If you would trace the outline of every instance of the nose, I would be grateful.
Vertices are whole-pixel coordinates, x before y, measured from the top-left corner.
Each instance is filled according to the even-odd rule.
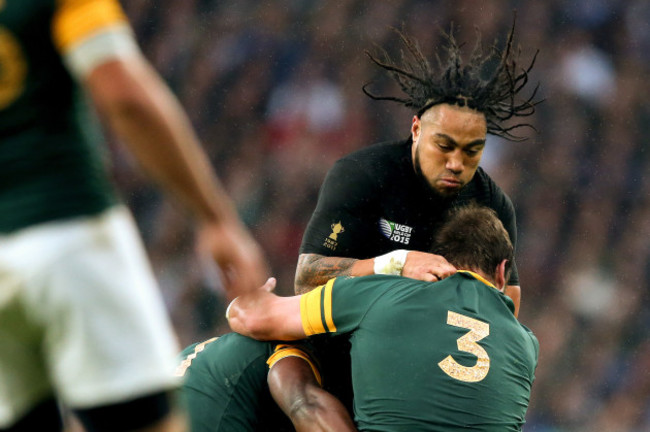
[[[456,149],[455,151],[449,153],[447,159],[445,167],[447,169],[455,174],[458,174],[462,172],[464,164],[463,162],[463,158],[462,154],[460,150]]]

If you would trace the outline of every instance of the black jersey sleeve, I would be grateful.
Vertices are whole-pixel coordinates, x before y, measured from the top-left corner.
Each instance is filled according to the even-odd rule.
[[[516,216],[514,206],[510,198],[504,193],[502,192],[497,195],[497,200],[495,208],[499,217],[508,233],[513,246],[516,251],[517,239]],[[520,286],[516,260],[513,260],[511,274],[508,283],[508,285]]]
[[[363,251],[367,249],[367,241],[371,238],[374,226],[370,216],[376,213],[376,197],[378,193],[378,187],[368,173],[353,159],[343,159],[336,162],[327,175],[321,187],[316,208],[305,231],[300,249],[300,254],[311,253],[332,256],[363,258]]]

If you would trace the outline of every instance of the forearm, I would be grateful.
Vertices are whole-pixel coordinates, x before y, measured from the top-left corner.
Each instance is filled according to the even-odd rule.
[[[275,401],[282,410],[291,420],[297,432],[346,432],[357,431],[349,414],[341,402],[335,397],[320,387],[308,363],[303,359],[296,357],[286,357],[272,366],[268,376],[269,389]]]
[[[289,415],[297,432],[352,432],[357,430],[349,415],[341,403],[332,395],[320,388],[312,387],[306,392],[305,399],[295,406]]]
[[[352,258],[332,257],[316,254],[301,254],[297,266],[294,289],[297,295],[306,293],[321,285],[325,284],[329,280],[335,277],[344,276],[362,276],[374,274],[373,265],[373,259],[360,260]]]
[[[187,207],[198,220],[208,222],[234,219],[235,212],[230,200],[226,195],[196,137],[188,119],[178,101],[148,63],[140,58],[128,63],[115,61],[97,67],[90,75],[87,81],[90,92],[100,111],[147,173]]]
[[[296,296],[292,297],[281,297],[261,289],[256,291],[244,294],[235,299],[229,307],[226,316],[232,331],[259,340],[294,340],[301,339],[306,337],[302,324],[300,312],[300,298]]]

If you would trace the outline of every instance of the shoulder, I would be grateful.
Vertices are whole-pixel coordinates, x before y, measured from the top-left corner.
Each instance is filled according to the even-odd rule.
[[[212,358],[217,358],[222,362],[228,357],[235,357],[241,360],[262,357],[266,358],[272,354],[273,348],[273,344],[266,342],[261,342],[236,333],[228,333],[219,337],[215,337],[199,343],[194,343],[183,350],[181,354],[181,358],[187,358],[190,356],[198,357],[199,352],[204,354],[199,357],[206,360]]]
[[[520,324],[522,329],[529,339],[530,341],[531,350],[533,353],[536,360],[539,354],[539,342],[536,336],[531,329],[530,329],[526,326],[522,324]]]
[[[391,292],[399,291],[403,294],[410,290],[417,289],[423,284],[428,284],[428,282],[424,282],[413,279],[395,275],[372,275],[356,277],[339,277],[334,280],[333,291],[346,296],[369,300],[374,298],[377,299]]]
[[[476,183],[476,186],[482,188],[490,190],[494,193],[501,194],[505,194],[503,191],[486,171],[482,167],[478,167],[472,182]]]
[[[328,172],[323,185],[324,190],[345,190],[349,195],[354,196],[357,190],[359,197],[365,199],[372,199],[375,194],[370,192],[368,188],[380,187],[391,182],[394,177],[404,170],[402,166],[406,155],[410,155],[408,144],[403,142],[385,142],[371,145],[344,156],[333,165]]]
[[[472,180],[462,192],[458,199],[462,202],[466,202],[476,200],[481,204],[486,205],[494,209],[500,214],[503,212],[510,212],[514,211],[513,205],[511,199],[506,193],[491,177],[483,168],[479,167],[476,172]]]
[[[353,184],[371,186],[380,186],[392,183],[398,177],[409,171],[407,167],[411,165],[410,140],[383,142],[365,147],[349,154],[338,160],[328,172],[328,181],[337,179],[347,185]]]
[[[336,163],[355,164],[362,167],[367,167],[376,170],[377,165],[393,165],[397,163],[403,162],[404,156],[410,155],[410,140],[403,140],[401,141],[390,141],[377,143],[357,150],[339,159]]]

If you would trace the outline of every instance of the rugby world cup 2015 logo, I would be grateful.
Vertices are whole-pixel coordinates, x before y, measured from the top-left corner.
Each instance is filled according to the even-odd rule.
[[[379,227],[382,234],[390,240],[400,244],[409,245],[411,237],[413,228],[404,224],[400,224],[381,218],[379,220]]]

